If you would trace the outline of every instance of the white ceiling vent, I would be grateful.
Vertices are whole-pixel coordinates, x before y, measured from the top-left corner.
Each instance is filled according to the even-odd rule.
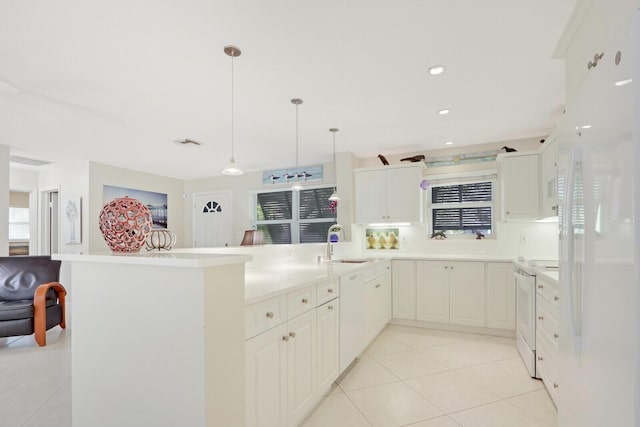
[[[40,166],[48,164],[52,163],[51,162],[34,159],[29,158],[25,157],[11,155],[9,161],[10,159],[10,163],[15,163],[24,165],[35,166]]]

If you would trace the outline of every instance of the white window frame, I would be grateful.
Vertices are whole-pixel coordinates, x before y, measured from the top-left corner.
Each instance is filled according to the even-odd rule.
[[[497,195],[497,175],[496,171],[484,171],[478,173],[454,175],[428,176],[426,178],[430,183],[428,190],[426,199],[427,207],[425,210],[427,217],[426,219],[428,236],[432,235],[434,231],[433,222],[433,209],[489,207],[491,208],[491,234],[485,235],[485,239],[497,239],[496,227]],[[433,205],[432,200],[432,191],[434,187],[451,186],[466,184],[480,183],[478,182],[491,182],[492,200],[487,202],[444,203]],[[452,233],[446,232],[445,234],[448,239],[476,239],[476,235],[472,233],[463,232],[461,233]]]
[[[30,208],[25,208],[9,206],[9,210],[14,209],[26,209],[28,213],[27,214],[27,221],[13,221],[9,220],[9,236],[11,235],[11,231],[12,225],[17,225],[26,226],[28,235],[26,238],[13,238],[9,237],[9,242],[29,242],[30,238],[30,223],[29,219],[31,215]],[[9,218],[11,218],[11,214],[9,214]]]
[[[310,223],[337,223],[337,212],[335,217],[331,218],[300,219],[300,196],[299,191],[293,191],[289,188],[283,187],[265,190],[256,190],[250,192],[250,204],[251,208],[250,217],[251,224],[254,229],[257,229],[258,225],[285,224],[290,224],[291,234],[291,244],[300,244],[300,225]],[[273,192],[292,192],[292,219],[288,220],[269,220],[257,221],[257,194],[270,193]],[[304,190],[312,190],[329,188],[333,190],[335,186],[331,185],[317,185],[313,186],[305,186]],[[329,199],[326,204],[330,204]]]

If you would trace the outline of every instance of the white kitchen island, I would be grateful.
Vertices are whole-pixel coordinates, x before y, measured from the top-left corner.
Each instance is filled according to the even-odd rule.
[[[53,257],[70,265],[73,290],[72,351],[72,423],[74,427],[153,426],[244,426],[245,396],[244,285],[245,261],[251,260],[251,256],[181,253],[164,253],[71,255],[59,254]]]

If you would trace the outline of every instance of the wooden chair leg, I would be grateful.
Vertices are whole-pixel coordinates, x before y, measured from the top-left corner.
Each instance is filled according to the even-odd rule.
[[[46,296],[47,292],[50,288],[54,290],[62,307],[62,312],[61,321],[59,324],[62,329],[66,328],[66,312],[65,301],[66,291],[60,283],[56,282],[51,282],[40,285],[36,290],[34,297],[34,328],[35,340],[39,346],[46,346]]]

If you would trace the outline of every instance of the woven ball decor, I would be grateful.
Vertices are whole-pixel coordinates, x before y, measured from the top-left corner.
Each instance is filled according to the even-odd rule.
[[[136,199],[125,197],[123,198],[117,198],[109,202],[102,208],[99,218],[99,226],[105,240],[108,245],[113,252],[138,252],[145,243],[146,238],[152,227],[152,218],[151,213],[147,207]]]

